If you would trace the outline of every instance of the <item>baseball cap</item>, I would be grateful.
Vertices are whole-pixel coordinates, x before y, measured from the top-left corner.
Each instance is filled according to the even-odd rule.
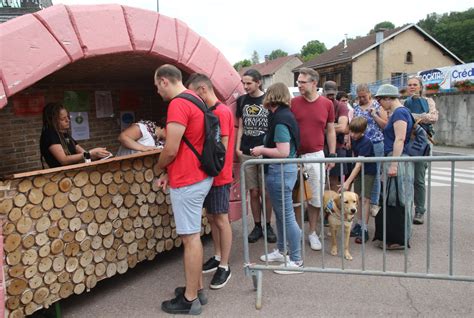
[[[337,92],[337,86],[336,82],[332,81],[326,81],[323,86],[324,94],[328,95],[329,94],[334,94],[334,96]]]

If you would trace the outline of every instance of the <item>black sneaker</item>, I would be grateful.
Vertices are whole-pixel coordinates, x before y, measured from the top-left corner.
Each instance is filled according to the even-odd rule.
[[[350,233],[350,237],[357,237],[362,235],[362,229],[360,224],[356,224],[353,228]]]
[[[213,256],[207,261],[203,264],[203,268],[202,272],[205,273],[210,273],[216,271],[220,263],[220,261],[216,260],[215,256]]]
[[[266,225],[267,238],[267,242],[270,243],[276,243],[277,239],[277,237],[274,232],[272,226],[269,224]]]
[[[250,233],[248,237],[248,241],[249,243],[253,243],[257,241],[259,238],[263,237],[263,231],[261,226],[255,226],[251,233]]]
[[[202,310],[201,304],[198,297],[191,302],[187,301],[184,297],[184,294],[180,294],[180,295],[173,299],[166,301],[162,302],[161,308],[164,312],[172,314],[180,314],[197,315],[201,314]]]
[[[229,267],[228,270],[226,270],[219,266],[211,281],[210,288],[213,289],[219,289],[225,286],[231,277],[231,272]]]
[[[208,299],[206,295],[205,294],[203,289],[199,289],[197,294],[198,296],[199,302],[200,300],[201,305],[205,305],[208,303]],[[185,291],[185,287],[177,287],[175,290],[175,296],[177,296],[184,295]]]
[[[368,243],[367,242],[369,238],[368,230],[364,230],[366,231],[361,231],[361,235],[357,236],[355,239],[355,243],[358,244],[362,244],[362,236],[364,236],[364,243]]]

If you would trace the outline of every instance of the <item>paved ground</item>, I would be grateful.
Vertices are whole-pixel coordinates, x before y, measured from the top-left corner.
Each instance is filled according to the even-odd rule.
[[[474,155],[474,149],[472,148],[461,147],[441,146],[435,145],[433,149],[434,154],[437,155]]]
[[[419,279],[313,273],[306,273],[298,275],[278,275],[266,270],[263,275],[263,309],[255,310],[255,293],[251,278],[244,276],[242,225],[241,221],[233,223],[234,241],[232,257],[232,278],[224,289],[217,291],[207,290],[209,304],[204,307],[202,317],[346,317],[359,316],[370,317],[377,316],[474,317],[474,283]],[[72,297],[62,302],[64,317],[169,317],[160,310],[161,301],[171,298],[174,287],[183,284],[182,261],[182,249],[161,255],[154,260],[143,263],[126,273],[99,283],[90,293]],[[470,162],[456,165],[454,224],[453,270],[455,274],[474,276],[474,219],[471,201],[474,194],[474,164]],[[449,214],[450,192],[449,182],[443,179],[450,168],[449,163],[433,163],[433,185],[432,190],[431,273],[448,273]],[[412,248],[408,252],[408,272],[426,272],[426,244],[427,224],[413,228]],[[380,270],[382,265],[382,252],[369,242],[366,252],[366,269]],[[405,262],[403,251],[390,251],[387,257],[387,270],[403,271]],[[314,252],[305,246],[305,266],[321,266],[322,252]],[[349,268],[361,268],[361,248],[352,242],[351,248],[354,260],[344,264]],[[250,246],[251,261],[256,261],[264,249],[262,240]],[[325,252],[325,267],[341,267],[341,260]],[[438,148],[445,153],[468,153],[473,151],[469,149]],[[212,244],[208,238],[204,244],[206,258],[212,255]],[[212,278],[211,274],[204,277],[206,287]],[[373,234],[373,221],[371,221],[370,233]]]

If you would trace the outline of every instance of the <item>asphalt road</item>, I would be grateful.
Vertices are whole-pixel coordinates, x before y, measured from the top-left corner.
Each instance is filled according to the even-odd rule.
[[[428,317],[474,317],[474,283],[454,281],[320,273],[306,273],[298,275],[277,275],[270,271],[263,272],[263,308],[255,310],[255,294],[251,277],[244,276],[242,225],[241,221],[233,223],[234,242],[231,260],[232,278],[223,289],[216,291],[207,289],[213,274],[203,276],[209,301],[203,310],[202,317],[348,317],[356,316],[371,317],[381,316]],[[123,274],[101,282],[89,293],[73,296],[61,302],[64,317],[170,317],[159,309],[161,302],[172,297],[174,288],[184,283],[182,256],[182,249],[157,256],[154,260],[143,263]],[[474,198],[474,162],[457,164],[454,192],[453,274],[474,277],[474,210],[471,203]],[[434,163],[432,178],[430,273],[447,274],[449,269],[449,226],[451,196],[449,176],[451,172],[449,163]],[[414,227],[407,263],[409,272],[426,273],[426,248],[427,228],[426,224]],[[383,253],[369,241],[366,247],[366,269],[381,270]],[[387,270],[403,271],[405,262],[404,251],[387,251]],[[322,252],[312,251],[305,245],[305,266],[321,266]],[[361,248],[351,240],[351,249],[354,261],[344,263],[347,268],[361,269]],[[263,244],[261,240],[250,245],[251,261],[256,262],[263,251]],[[325,266],[340,268],[341,258],[331,256],[326,249],[325,256]],[[207,238],[204,243],[205,259],[212,255],[212,242]],[[368,231],[373,234],[373,218]]]

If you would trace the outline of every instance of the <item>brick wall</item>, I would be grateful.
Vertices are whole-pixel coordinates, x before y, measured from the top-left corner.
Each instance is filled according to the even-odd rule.
[[[157,94],[152,81],[146,83],[118,84],[97,83],[93,84],[71,84],[63,85],[38,83],[22,92],[44,92],[46,102],[63,101],[63,92],[67,90],[84,90],[89,92],[90,98],[89,122],[90,128],[90,140],[78,141],[84,148],[89,149],[95,147],[105,147],[114,153],[118,150],[119,144],[117,138],[120,132],[119,105],[119,94],[122,89],[132,89],[140,95],[140,108],[134,111],[136,119],[144,119],[157,120],[164,116],[166,112],[165,105]],[[7,106],[0,111],[0,176],[16,173],[42,169],[40,158],[39,145],[42,123],[42,115],[30,115],[16,116],[13,112],[13,97],[11,97]],[[94,95],[95,90],[111,90],[114,112],[114,118],[96,118]]]

